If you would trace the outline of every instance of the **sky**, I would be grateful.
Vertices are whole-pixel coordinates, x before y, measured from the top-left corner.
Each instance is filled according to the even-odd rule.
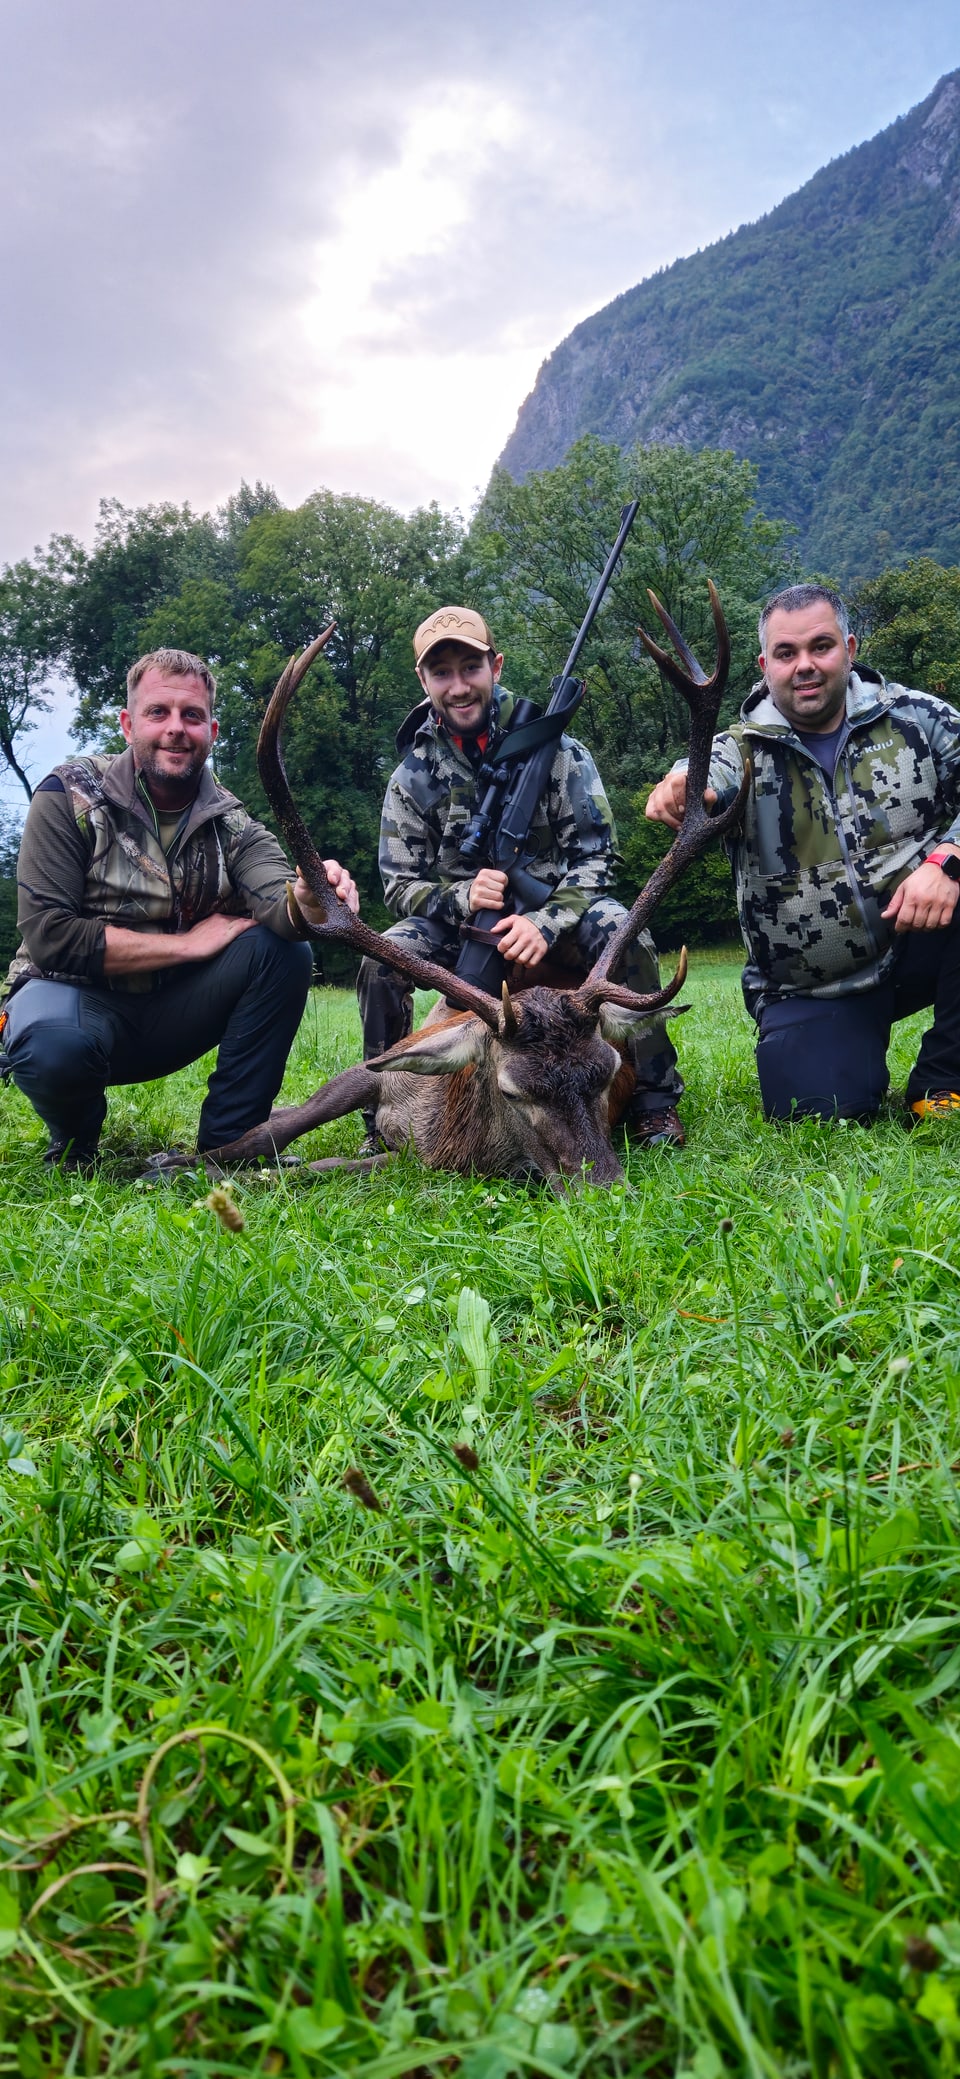
[[[409,509],[431,500],[470,512],[544,359],[575,323],[651,272],[759,217],[826,163],[909,109],[960,62],[960,13],[955,0],[799,0],[777,13],[761,0],[483,0],[483,9],[446,0],[23,0],[0,0],[4,61],[0,83],[0,267],[5,313],[0,330],[0,561],[17,560],[57,531],[92,540],[100,498],[216,507],[245,479],[270,482],[288,505],[322,485]]]

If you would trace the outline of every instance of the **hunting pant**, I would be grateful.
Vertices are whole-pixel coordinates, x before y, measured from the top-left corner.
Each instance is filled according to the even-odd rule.
[[[364,958],[360,968],[357,987],[363,1030],[363,1060],[378,1057],[412,1030],[412,983],[396,970],[372,958]],[[637,1075],[637,1085],[629,1113],[658,1112],[677,1103],[684,1087],[663,1018],[653,1019],[626,1043],[625,1052]],[[562,934],[549,950],[549,960],[569,970],[572,985],[587,974],[626,915],[623,906],[604,897],[590,906],[574,927]],[[385,936],[451,971],[456,967],[462,944],[456,928],[432,919],[411,916],[390,927]],[[617,970],[616,981],[639,994],[655,992],[660,986],[657,958],[650,935],[645,932],[632,943]]]
[[[312,973],[312,953],[307,943],[284,940],[259,924],[241,934],[211,960],[160,970],[154,987],[140,992],[38,979],[26,981],[9,1000],[3,1042],[7,1069],[48,1128],[53,1146],[72,1144],[82,1154],[95,1151],[105,1117],[107,1086],[146,1082],[178,1071],[217,1045],[220,1050],[199,1117],[198,1150],[225,1145],[268,1117],[282,1080],[288,1054],[302,1016]]]
[[[886,1056],[893,1022],[933,1005],[934,1019],[924,1036],[906,1087],[907,1104],[925,1096],[960,1089],[960,904],[946,928],[906,933],[898,940],[894,967],[881,983],[865,991],[834,998],[791,997],[760,1006],[754,1013],[758,1024],[757,1066],[765,1115],[771,1118],[817,1115],[868,1120],[876,1115],[889,1084]]]

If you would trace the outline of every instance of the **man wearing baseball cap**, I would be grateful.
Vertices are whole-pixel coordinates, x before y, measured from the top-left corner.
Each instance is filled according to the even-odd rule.
[[[575,978],[588,972],[626,913],[611,894],[617,862],[614,822],[594,760],[580,743],[565,734],[558,741],[548,785],[532,823],[536,878],[550,884],[550,898],[535,913],[513,913],[506,873],[486,866],[477,871],[460,858],[461,842],[477,806],[479,769],[509,723],[516,698],[499,684],[503,661],[487,623],[474,608],[446,605],[422,621],[413,638],[415,668],[425,697],[408,715],[395,740],[401,761],[389,781],[382,813],[379,856],[386,906],[399,920],[386,935],[451,970],[460,956],[461,926],[480,910],[504,912],[495,928],[505,960],[533,970],[548,954]],[[676,1104],[684,1089],[663,1021],[654,1020],[627,1047],[638,1081],[627,1122],[629,1137],[645,1145],[684,1145]],[[358,986],[366,1060],[379,1056],[412,1030],[412,985],[393,969],[369,957],[361,965]],[[637,992],[657,991],[660,979],[652,940],[643,933],[624,958],[620,980]],[[369,1152],[378,1148],[373,1114],[366,1118]]]

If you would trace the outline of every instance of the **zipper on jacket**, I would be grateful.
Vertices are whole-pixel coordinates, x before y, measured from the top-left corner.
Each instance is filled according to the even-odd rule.
[[[136,789],[141,798],[149,808],[153,822],[154,833],[163,856],[171,895],[171,915],[165,928],[166,935],[179,935],[180,905],[173,877],[171,861],[181,842],[192,806],[192,802],[184,812],[169,851],[163,845],[156,808],[148,789],[142,783],[138,772],[136,783]]]
[[[828,777],[825,769],[816,758],[791,731],[789,740],[792,751],[806,761],[819,777],[820,783],[829,803],[844,870],[862,925],[875,959],[883,958],[883,951],[869,922],[863,893],[851,857],[846,836],[841,823],[838,799],[833,782]],[[843,764],[844,775],[848,793],[853,794],[852,780],[848,763],[848,746],[855,730],[851,726],[838,757],[837,765]],[[752,733],[767,743],[778,741],[762,731],[749,732],[749,726],[744,734]]]

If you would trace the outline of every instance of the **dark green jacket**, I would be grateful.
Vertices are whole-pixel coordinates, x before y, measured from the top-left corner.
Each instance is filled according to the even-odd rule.
[[[205,766],[188,818],[167,855],[163,850],[151,804],[138,789],[132,751],[120,755],[83,757],[59,766],[35,793],[25,823],[18,863],[18,921],[23,941],[8,972],[8,985],[29,974],[139,991],[155,985],[154,975],[103,977],[106,924],[147,932],[183,933],[212,913],[252,916],[288,940],[299,936],[287,913],[285,887],[290,868],[275,837],[251,817]]]

